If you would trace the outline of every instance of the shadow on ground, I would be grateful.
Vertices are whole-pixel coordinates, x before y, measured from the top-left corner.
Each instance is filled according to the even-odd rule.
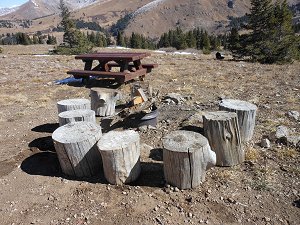
[[[190,125],[191,126],[185,126],[181,128],[180,129],[180,130],[184,130],[196,132],[201,134],[204,135],[204,129],[201,127],[194,126]]]
[[[163,161],[163,149],[161,148],[158,148],[150,150],[150,153],[149,158],[153,159],[151,160],[159,161]]]
[[[47,136],[45,137],[41,137],[34,140],[30,142],[28,146],[32,152],[42,151],[46,151],[55,152],[55,148],[53,143],[52,138],[51,136]]]
[[[57,123],[45,123],[47,124],[43,124],[35,127],[30,130],[32,131],[42,133],[53,133],[59,126],[59,124]]]
[[[130,185],[134,186],[138,186],[157,187],[164,187],[165,181],[164,182],[163,168],[163,164],[161,163],[145,162],[141,162],[141,173],[138,179],[134,182],[130,183]]]

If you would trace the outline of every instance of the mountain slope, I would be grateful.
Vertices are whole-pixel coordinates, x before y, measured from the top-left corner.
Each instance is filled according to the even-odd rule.
[[[20,6],[19,7],[18,9],[13,11],[13,12],[7,14],[1,19],[8,19],[10,20],[15,19],[28,19],[28,20],[46,16],[52,14],[59,13],[59,4],[60,0],[29,0],[29,1]],[[98,2],[103,2],[106,0],[65,0],[65,4],[67,5],[70,10],[74,10],[78,9],[94,4]]]

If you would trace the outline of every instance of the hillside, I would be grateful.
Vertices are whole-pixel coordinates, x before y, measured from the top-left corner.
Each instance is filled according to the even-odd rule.
[[[153,1],[149,0],[133,0],[129,1],[117,0],[90,0],[82,1],[68,0],[66,3],[72,11],[72,18],[98,23],[103,28],[109,29],[109,27],[127,14],[132,14],[132,17],[124,33],[128,35],[132,32],[140,33],[153,38],[159,37],[162,33],[179,26],[185,30],[192,29],[196,27],[200,27],[212,32],[218,33],[226,31],[229,21],[229,17],[239,17],[250,11],[250,0],[243,0],[235,1],[232,8],[229,6],[227,0],[218,0],[214,1],[206,0],[157,0]],[[60,20],[59,15],[58,4],[59,0],[55,0],[50,2],[45,0],[32,0],[20,6],[18,10],[3,16],[0,16],[0,20],[8,20],[13,24],[11,28],[5,27],[0,28],[0,34],[20,32],[24,32],[31,33],[41,31],[44,33],[49,33],[56,27]],[[30,27],[26,28],[20,25],[19,19],[31,19]],[[295,4],[299,2],[295,0],[290,0],[289,4]]]

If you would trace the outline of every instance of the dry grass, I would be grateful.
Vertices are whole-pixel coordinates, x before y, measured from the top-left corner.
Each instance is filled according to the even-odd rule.
[[[288,148],[283,148],[279,150],[276,152],[279,159],[280,158],[281,160],[285,160],[289,158],[293,158],[295,159],[298,155],[299,157],[299,152],[294,148],[286,147]]]
[[[251,146],[247,148],[246,147],[245,154],[245,160],[250,161],[256,161],[260,159],[261,159],[261,155],[259,151],[259,150],[256,149]]]
[[[27,96],[24,95],[19,93],[20,94],[13,95],[1,94],[0,97],[0,105],[4,106],[8,106],[14,104],[21,104],[27,102],[28,100]]]

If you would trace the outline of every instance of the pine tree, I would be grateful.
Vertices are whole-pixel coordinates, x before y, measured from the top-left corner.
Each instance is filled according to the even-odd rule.
[[[65,4],[63,0],[60,0],[60,3],[59,8],[61,12],[60,15],[62,19],[61,24],[62,27],[64,31],[63,40],[65,46],[59,46],[57,50],[61,53],[64,54],[77,54],[87,52],[91,50],[92,46],[92,45],[87,38],[80,30],[76,29],[74,20],[70,18],[70,12]]]
[[[207,32],[205,31],[203,35],[202,41],[203,49],[203,53],[205,54],[209,54],[210,52],[211,46],[209,37]]]
[[[38,44],[38,38],[35,34],[33,37],[32,43],[33,41],[33,44]]]
[[[123,32],[118,31],[117,38],[117,45],[120,46],[125,47],[126,45],[123,34],[121,33]]]

